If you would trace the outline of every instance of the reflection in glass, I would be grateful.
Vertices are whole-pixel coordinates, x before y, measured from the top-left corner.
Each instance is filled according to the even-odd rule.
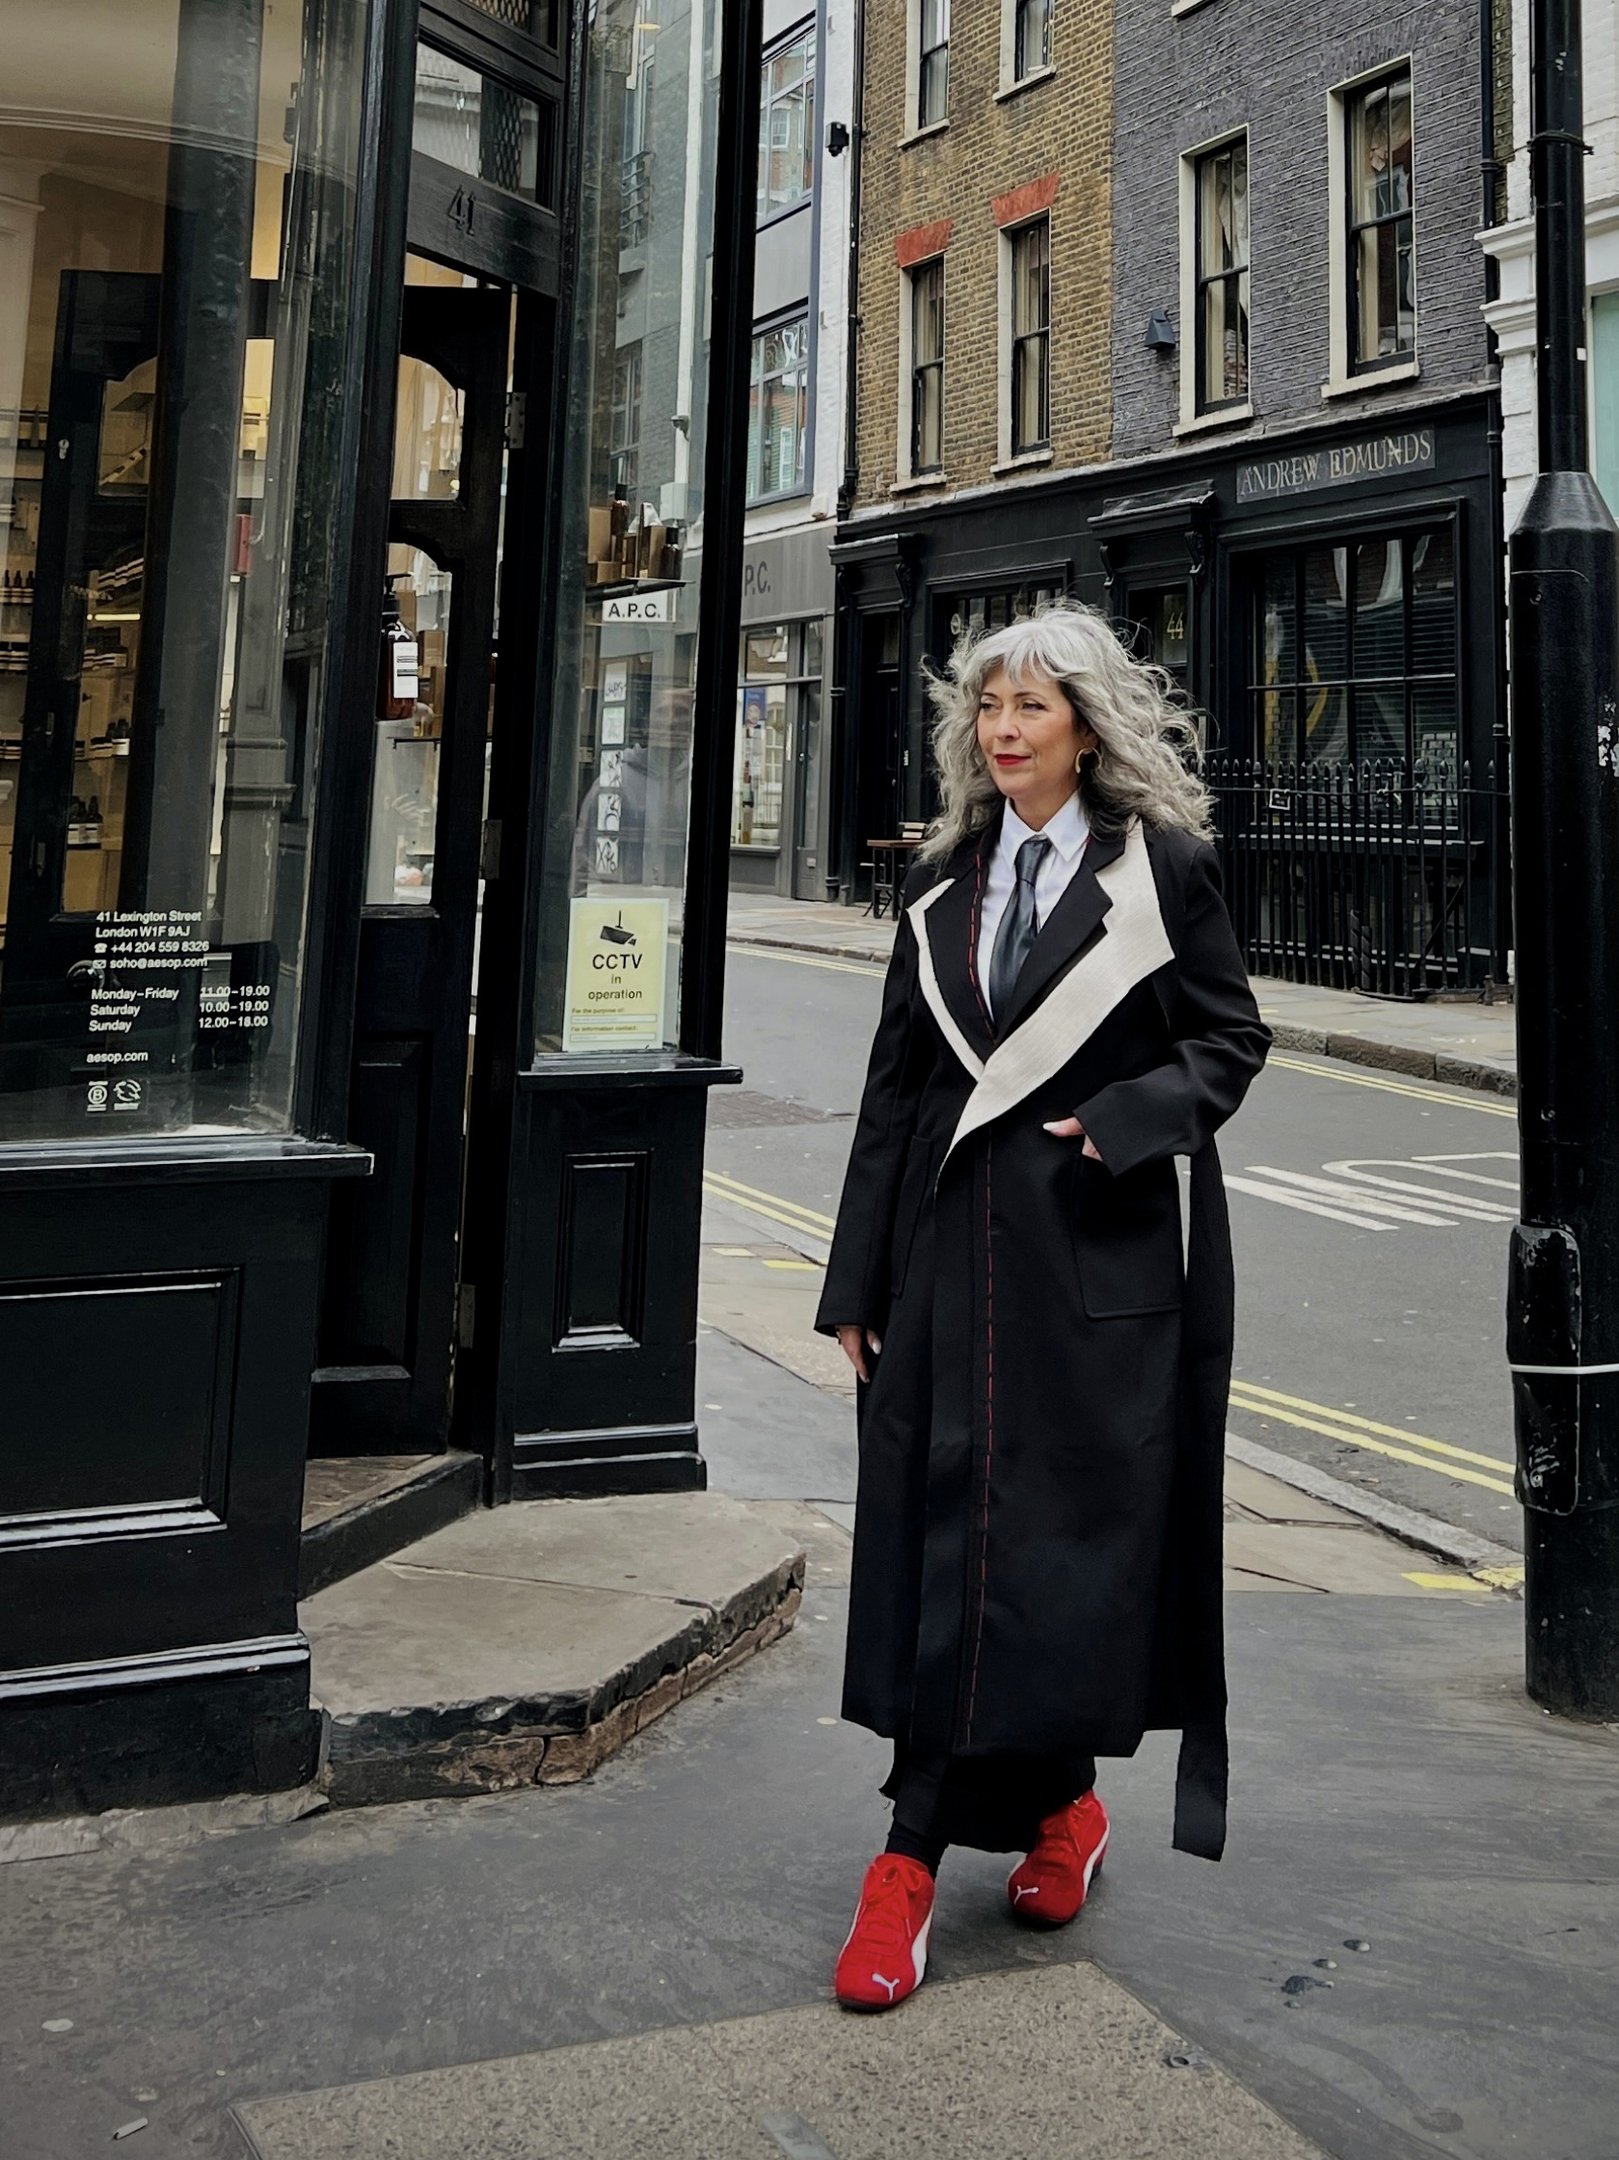
[[[546,161],[543,152],[545,118],[536,102],[425,44],[417,47],[412,149],[456,170],[532,200],[540,197]]]
[[[761,221],[805,199],[811,191],[814,163],[816,38],[811,25],[773,52],[762,65],[757,200],[757,217]]]
[[[418,550],[394,544],[387,553],[402,620],[417,642],[417,696],[410,715],[377,719],[365,888],[366,906],[431,906],[436,845],[440,751],[444,724],[452,578]]]
[[[283,1129],[290,1119],[318,709],[327,675],[342,495],[338,468],[365,0],[306,0],[233,10],[169,0],[112,10],[91,0],[9,0],[0,154],[9,229],[0,275],[0,1138],[97,1138],[112,1130]],[[72,71],[94,54],[93,112]]]
[[[1015,231],[1010,241],[1012,369],[1011,449],[1016,454],[1047,445],[1050,433],[1049,387],[1049,221],[1042,217]]]
[[[749,500],[800,489],[805,483],[808,418],[808,321],[807,313],[754,336],[749,421],[748,491]]]
[[[404,354],[399,359],[394,458],[391,494],[395,500],[453,500],[458,494],[464,420],[464,393],[428,363]]]
[[[538,1048],[559,1049],[564,1035],[572,899],[587,897],[667,901],[671,935],[662,1039],[671,1046],[678,1037],[678,941],[685,887],[708,391],[707,272],[714,239],[714,176],[720,0],[671,0],[655,19],[638,0],[603,0],[588,17],[581,148],[583,205],[560,505],[557,672],[550,754],[540,958]],[[625,235],[629,192],[644,189],[645,253]],[[638,343],[640,368],[632,400],[622,359]],[[634,406],[633,479],[625,467]],[[633,151],[625,132],[635,103]]]
[[[1351,207],[1350,273],[1356,333],[1351,355],[1356,366],[1393,360],[1415,351],[1414,201],[1410,75],[1403,73],[1362,91],[1350,101],[1347,114]]]
[[[1196,176],[1198,313],[1198,410],[1206,410],[1247,398],[1249,387],[1249,229],[1247,139],[1244,135],[1198,159]]]

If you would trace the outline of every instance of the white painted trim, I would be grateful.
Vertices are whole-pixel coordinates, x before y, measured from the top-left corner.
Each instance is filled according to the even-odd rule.
[[[1421,376],[1420,355],[1414,355],[1411,359],[1349,377],[1331,379],[1320,386],[1320,397],[1325,401],[1376,393],[1382,386],[1411,382]]]
[[[1017,0],[1001,0],[1000,15],[998,88],[995,94],[997,100],[1003,100],[1034,84],[1047,79],[1056,72],[1054,59],[1020,77],[1015,74]],[[1052,49],[1055,54],[1059,10],[1052,8]]]
[[[910,466],[913,414],[914,298],[914,273],[938,262],[944,282],[945,334],[944,369],[948,370],[949,294],[947,249],[943,249],[901,270],[901,301],[899,311],[899,372],[897,388],[897,427],[893,492],[947,484],[943,472],[912,473]],[[943,411],[941,402],[941,453],[943,449]],[[945,376],[941,373],[941,401]]]
[[[921,984],[934,1015],[977,1082],[962,1112],[945,1158],[969,1135],[1007,1113],[1060,1072],[1132,988],[1175,958],[1163,921],[1145,838],[1138,821],[1131,826],[1122,854],[1096,874],[1112,903],[1097,942],[980,1066],[943,1007],[925,938],[917,932],[926,962]],[[923,903],[914,903],[909,913],[914,917]]]
[[[928,1007],[947,1042],[976,1083],[982,1079],[986,1068],[969,1043],[945,1003],[937,978],[930,942],[924,927],[927,912],[957,880],[946,879],[937,883],[911,903],[906,912],[906,920],[914,934],[918,948],[919,984]]]
[[[1237,405],[1219,406],[1175,425],[1171,432],[1177,438],[1201,434],[1225,428],[1244,426],[1252,422],[1255,416],[1254,408],[1250,401]]]

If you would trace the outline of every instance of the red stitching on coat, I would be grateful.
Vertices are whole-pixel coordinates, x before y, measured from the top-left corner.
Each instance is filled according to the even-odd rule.
[[[981,1655],[987,1592],[987,1563],[991,1469],[993,1450],[993,1265],[991,1177],[992,1169],[992,1141],[986,1141],[985,1181],[986,1269],[986,1442],[983,1471],[979,1530],[980,1552],[980,1575],[973,1658],[963,1743],[970,1746]]]

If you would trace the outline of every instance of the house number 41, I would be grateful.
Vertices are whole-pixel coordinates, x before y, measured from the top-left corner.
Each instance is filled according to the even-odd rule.
[[[476,206],[475,196],[468,190],[458,188],[449,205],[447,220],[465,235],[470,235],[473,230]]]

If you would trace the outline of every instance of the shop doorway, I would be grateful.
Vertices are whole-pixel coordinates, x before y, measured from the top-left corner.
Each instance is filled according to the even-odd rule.
[[[867,616],[862,623],[859,706],[853,732],[853,748],[856,762],[854,862],[865,863],[870,840],[897,834],[901,808],[903,706],[900,669],[900,618],[896,612]],[[870,898],[868,877],[861,873],[858,897]]]
[[[373,1174],[344,1193],[333,1211],[304,1515],[306,1591],[473,1506],[486,1488],[482,1456],[451,1448],[468,1107],[482,906],[500,814],[488,791],[495,738],[531,726],[538,605],[531,548],[503,542],[524,529],[526,490],[543,484],[543,456],[520,454],[529,431],[543,440],[548,376],[534,356],[555,348],[538,323],[555,302],[557,261],[550,75],[522,73],[511,50],[500,53],[498,77],[481,42],[476,69],[449,50],[423,44],[419,61],[384,589],[376,591],[376,684],[371,713],[355,722],[355,753],[370,769],[348,1131],[374,1158]]]

